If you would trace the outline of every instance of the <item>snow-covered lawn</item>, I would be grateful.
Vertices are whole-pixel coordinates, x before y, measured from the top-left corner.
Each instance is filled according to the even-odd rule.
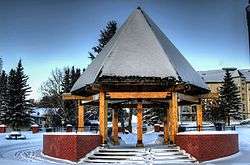
[[[38,165],[67,164],[69,163],[59,161],[57,160],[53,160],[45,158],[41,155],[43,133],[32,134],[29,130],[29,132],[21,132],[28,138],[25,140],[6,140],[5,137],[8,133],[0,134],[0,165],[10,164],[13,165]],[[244,126],[240,126],[236,130],[239,134],[240,152],[232,156],[207,162],[203,162],[202,164],[212,165],[213,164],[250,164],[250,127]],[[144,134],[144,138],[143,140],[144,144],[154,144],[158,137],[158,133],[149,132]],[[120,134],[122,140],[128,144],[136,144],[136,133],[133,134]]]
[[[54,165],[59,163],[52,160],[45,159],[41,154],[42,147],[43,133],[32,134],[30,130],[26,132],[22,132],[22,134],[26,136],[26,140],[6,140],[4,137],[10,133],[1,133],[0,136],[0,164],[3,165],[9,165],[7,164],[14,165],[39,165],[54,164]]]

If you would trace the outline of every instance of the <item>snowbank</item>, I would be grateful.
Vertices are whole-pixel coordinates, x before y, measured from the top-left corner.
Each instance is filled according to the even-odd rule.
[[[212,134],[210,135],[219,134],[239,134],[235,131],[190,131],[186,132],[181,132],[176,134],[179,135],[207,135]]]
[[[98,133],[94,132],[46,132],[48,133],[44,133],[44,135],[100,135]]]

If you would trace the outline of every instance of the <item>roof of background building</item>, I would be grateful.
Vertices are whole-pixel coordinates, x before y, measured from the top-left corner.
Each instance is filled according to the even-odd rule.
[[[146,13],[139,8],[132,13],[108,43],[97,56],[73,86],[71,92],[73,92],[83,88],[87,85],[95,83],[96,79],[103,76],[112,77],[147,77],[168,78],[172,77],[179,81],[185,82],[201,88],[207,89],[207,86],[202,79],[178,50],[164,34],[159,28],[148,16]]]
[[[244,76],[245,77],[247,82],[250,82],[250,69],[241,69],[240,71]]]
[[[198,71],[198,72],[201,76],[203,80],[207,83],[211,83],[222,82],[224,81],[225,70],[221,70],[223,69],[219,70],[214,70],[202,71]],[[233,78],[242,76],[246,78],[246,81],[250,82],[250,69],[240,69],[242,70],[238,70],[230,71],[230,72]]]

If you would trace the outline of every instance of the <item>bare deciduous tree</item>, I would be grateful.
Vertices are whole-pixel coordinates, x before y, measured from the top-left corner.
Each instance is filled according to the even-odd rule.
[[[40,103],[44,105],[41,105],[48,108],[48,123],[54,126],[62,123],[57,122],[57,123],[52,122],[54,121],[53,119],[55,115],[60,118],[60,122],[62,120],[64,120],[65,116],[65,111],[64,113],[63,106],[64,106],[61,94],[63,93],[62,85],[64,76],[63,75],[63,71],[57,68],[51,72],[51,75],[46,82],[43,83],[40,89],[43,97]],[[50,119],[51,117],[51,121]]]

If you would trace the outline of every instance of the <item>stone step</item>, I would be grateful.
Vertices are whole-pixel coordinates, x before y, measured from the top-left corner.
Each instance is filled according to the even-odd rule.
[[[139,156],[132,156],[134,157],[128,156],[101,156],[91,155],[93,156],[89,156],[88,159],[96,159],[111,160],[144,160],[144,158]]]
[[[181,160],[183,159],[172,160],[166,159],[168,160],[154,160],[152,164],[156,165],[159,164],[159,165],[162,164],[180,164],[178,165],[185,164],[193,164],[197,161],[191,160],[185,160],[187,159]]]
[[[103,148],[105,149],[100,149],[97,151],[102,152],[145,152],[145,149],[121,149],[107,148]]]
[[[85,158],[84,162],[87,163],[101,163],[99,164],[111,163],[120,164],[118,163],[129,164],[162,164],[193,164],[197,162],[191,158],[190,158],[188,154],[182,152],[179,147],[174,145],[169,147],[170,146],[162,146],[153,147],[137,148],[104,148],[102,147],[98,148]]]
[[[159,153],[152,153],[153,155],[158,156],[167,156],[170,155],[168,156],[179,155],[183,155],[183,153],[179,152],[161,152],[163,153],[157,152]]]
[[[99,156],[113,156],[111,155],[116,156],[142,156],[146,154],[147,153],[141,153],[133,152],[135,153],[130,152],[126,153],[127,152],[94,152],[94,155]]]
[[[153,158],[158,160],[167,159],[191,159],[187,156],[185,155],[173,155],[163,156],[159,156],[153,155]]]
[[[177,149],[152,149],[149,151],[157,153],[158,152],[178,152],[181,150]]]
[[[135,164],[133,163],[138,164],[145,164],[145,163],[144,161],[136,160],[105,160],[97,159],[93,160],[89,159],[85,159],[87,160],[84,160],[84,162],[89,163],[103,163],[101,164],[108,163],[116,163],[131,164]]]

